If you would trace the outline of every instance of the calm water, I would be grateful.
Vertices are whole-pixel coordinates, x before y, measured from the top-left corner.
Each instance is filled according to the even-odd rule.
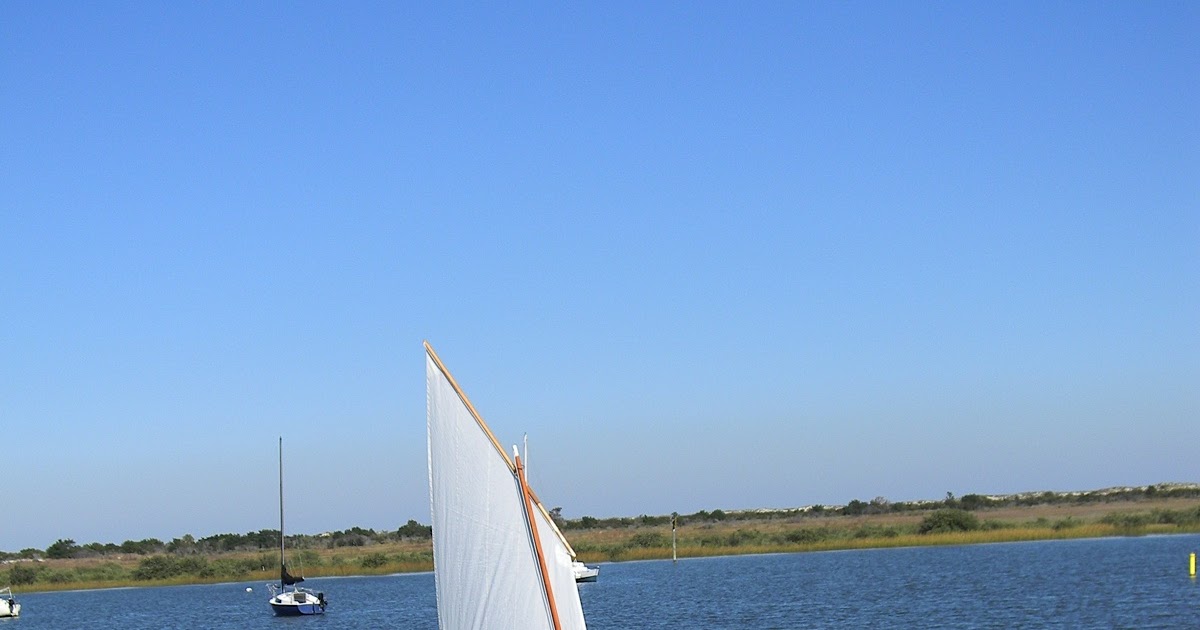
[[[1200,628],[1200,583],[1187,577],[1187,554],[1200,551],[1200,535],[1130,538],[798,554],[604,564],[598,582],[579,586],[590,630],[677,628],[743,629],[748,628]],[[265,584],[256,583],[20,595],[24,611],[20,619],[0,619],[0,630],[209,628],[218,629],[325,630],[391,628],[436,630],[436,612],[432,574],[310,580],[307,584],[328,594],[330,611],[321,617],[277,618],[270,615]]]

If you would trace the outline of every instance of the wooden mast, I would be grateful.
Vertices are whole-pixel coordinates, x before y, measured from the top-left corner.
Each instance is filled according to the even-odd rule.
[[[523,505],[529,527],[546,597],[548,602],[555,630],[561,630],[561,623],[558,613],[557,606],[543,552],[533,510],[531,495],[526,479],[525,470],[519,454],[515,458],[516,468],[520,484]]]

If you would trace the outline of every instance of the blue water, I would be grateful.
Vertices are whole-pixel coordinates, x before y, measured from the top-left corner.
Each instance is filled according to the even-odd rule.
[[[1200,552],[1200,535],[1189,535],[776,555],[604,564],[597,583],[579,585],[586,618],[590,630],[678,628],[1185,628],[1200,627],[1200,584],[1187,576],[1188,553]],[[52,593],[17,593],[25,608],[20,619],[0,619],[0,630],[73,629],[125,630],[158,628],[312,630],[396,628],[436,630],[436,607],[432,574],[310,580],[305,584],[327,593],[331,609],[320,617],[280,618],[271,616],[265,584],[253,583]]]

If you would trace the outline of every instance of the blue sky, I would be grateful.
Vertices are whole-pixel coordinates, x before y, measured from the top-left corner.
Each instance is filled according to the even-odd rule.
[[[104,542],[250,531],[276,526],[276,436],[284,435],[289,530],[310,533],[358,526],[387,529],[428,517],[422,340],[429,339],[504,443],[530,435],[531,483],[568,517],[650,514],[988,493],[1197,480],[1200,399],[1200,11],[1194,3],[643,3],[398,6],[388,3],[5,3],[0,9],[0,420],[4,438],[2,549],[43,548],[59,538]]]

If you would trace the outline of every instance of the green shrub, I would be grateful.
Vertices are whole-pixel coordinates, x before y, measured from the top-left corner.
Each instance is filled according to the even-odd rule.
[[[1151,522],[1151,515],[1144,513],[1112,513],[1101,518],[1101,522],[1108,524],[1120,529],[1133,530],[1139,529],[1147,525]]]
[[[1060,531],[1080,526],[1081,522],[1071,517],[1067,517],[1058,521],[1055,521],[1051,528],[1056,531]]]
[[[388,556],[383,553],[373,553],[363,557],[360,561],[360,565],[364,568],[377,568],[386,565],[388,561]]]
[[[926,534],[977,530],[981,527],[978,518],[974,515],[964,510],[953,508],[945,508],[937,510],[923,519],[918,527],[918,534]]]
[[[78,581],[78,577],[74,570],[66,569],[52,569],[45,572],[41,575],[42,581],[54,584],[61,584]]]
[[[33,567],[21,565],[17,565],[10,568],[8,582],[13,585],[24,585],[33,584],[37,578],[37,572]]]
[[[432,527],[423,525],[411,518],[406,524],[398,529],[397,534],[402,538],[430,539],[432,535]]]
[[[120,565],[114,562],[107,562],[93,567],[76,569],[80,581],[88,581],[97,582],[126,580],[130,578],[129,572]]]
[[[156,555],[140,560],[138,567],[132,572],[132,578],[136,580],[159,580],[184,575],[190,575],[207,578],[215,576],[215,572],[209,565],[205,558],[193,556],[183,557],[175,557],[163,555]]]
[[[300,567],[307,566],[319,566],[323,563],[321,557],[316,551],[309,549],[304,549],[291,554],[289,563],[289,567],[293,563]]]
[[[218,558],[213,561],[207,569],[212,577],[238,578],[243,577],[261,566],[257,560],[250,558],[242,558],[238,559],[230,558]]]
[[[724,543],[730,546],[735,547],[747,544],[753,544],[762,541],[763,537],[762,533],[753,529],[748,530],[738,529],[727,536]]]
[[[175,575],[174,570],[174,563],[167,556],[155,555],[140,561],[138,567],[133,571],[132,576],[134,580],[147,580],[164,579]]]
[[[1172,524],[1178,526],[1191,526],[1200,523],[1200,506],[1194,509],[1174,510],[1156,509],[1152,511],[1150,517],[1153,522],[1161,524]]]
[[[176,558],[174,561],[175,566],[174,570],[177,575],[183,575],[183,574],[204,576],[205,573],[210,571],[207,559],[195,556]]]
[[[784,536],[784,540],[790,543],[801,544],[813,544],[830,538],[832,533],[826,528],[803,528],[787,532]]]
[[[900,534],[895,527],[886,527],[879,525],[864,525],[853,532],[853,538],[857,539],[876,538],[892,538],[896,537]]]
[[[59,539],[54,543],[47,547],[46,554],[47,558],[56,559],[61,559],[72,558],[80,550],[73,539]]]
[[[618,543],[607,545],[601,547],[602,552],[608,557],[614,560],[617,560],[625,556],[628,547]]]
[[[659,547],[665,547],[668,543],[666,536],[658,532],[641,532],[633,536],[630,540],[629,546],[646,548]]]

